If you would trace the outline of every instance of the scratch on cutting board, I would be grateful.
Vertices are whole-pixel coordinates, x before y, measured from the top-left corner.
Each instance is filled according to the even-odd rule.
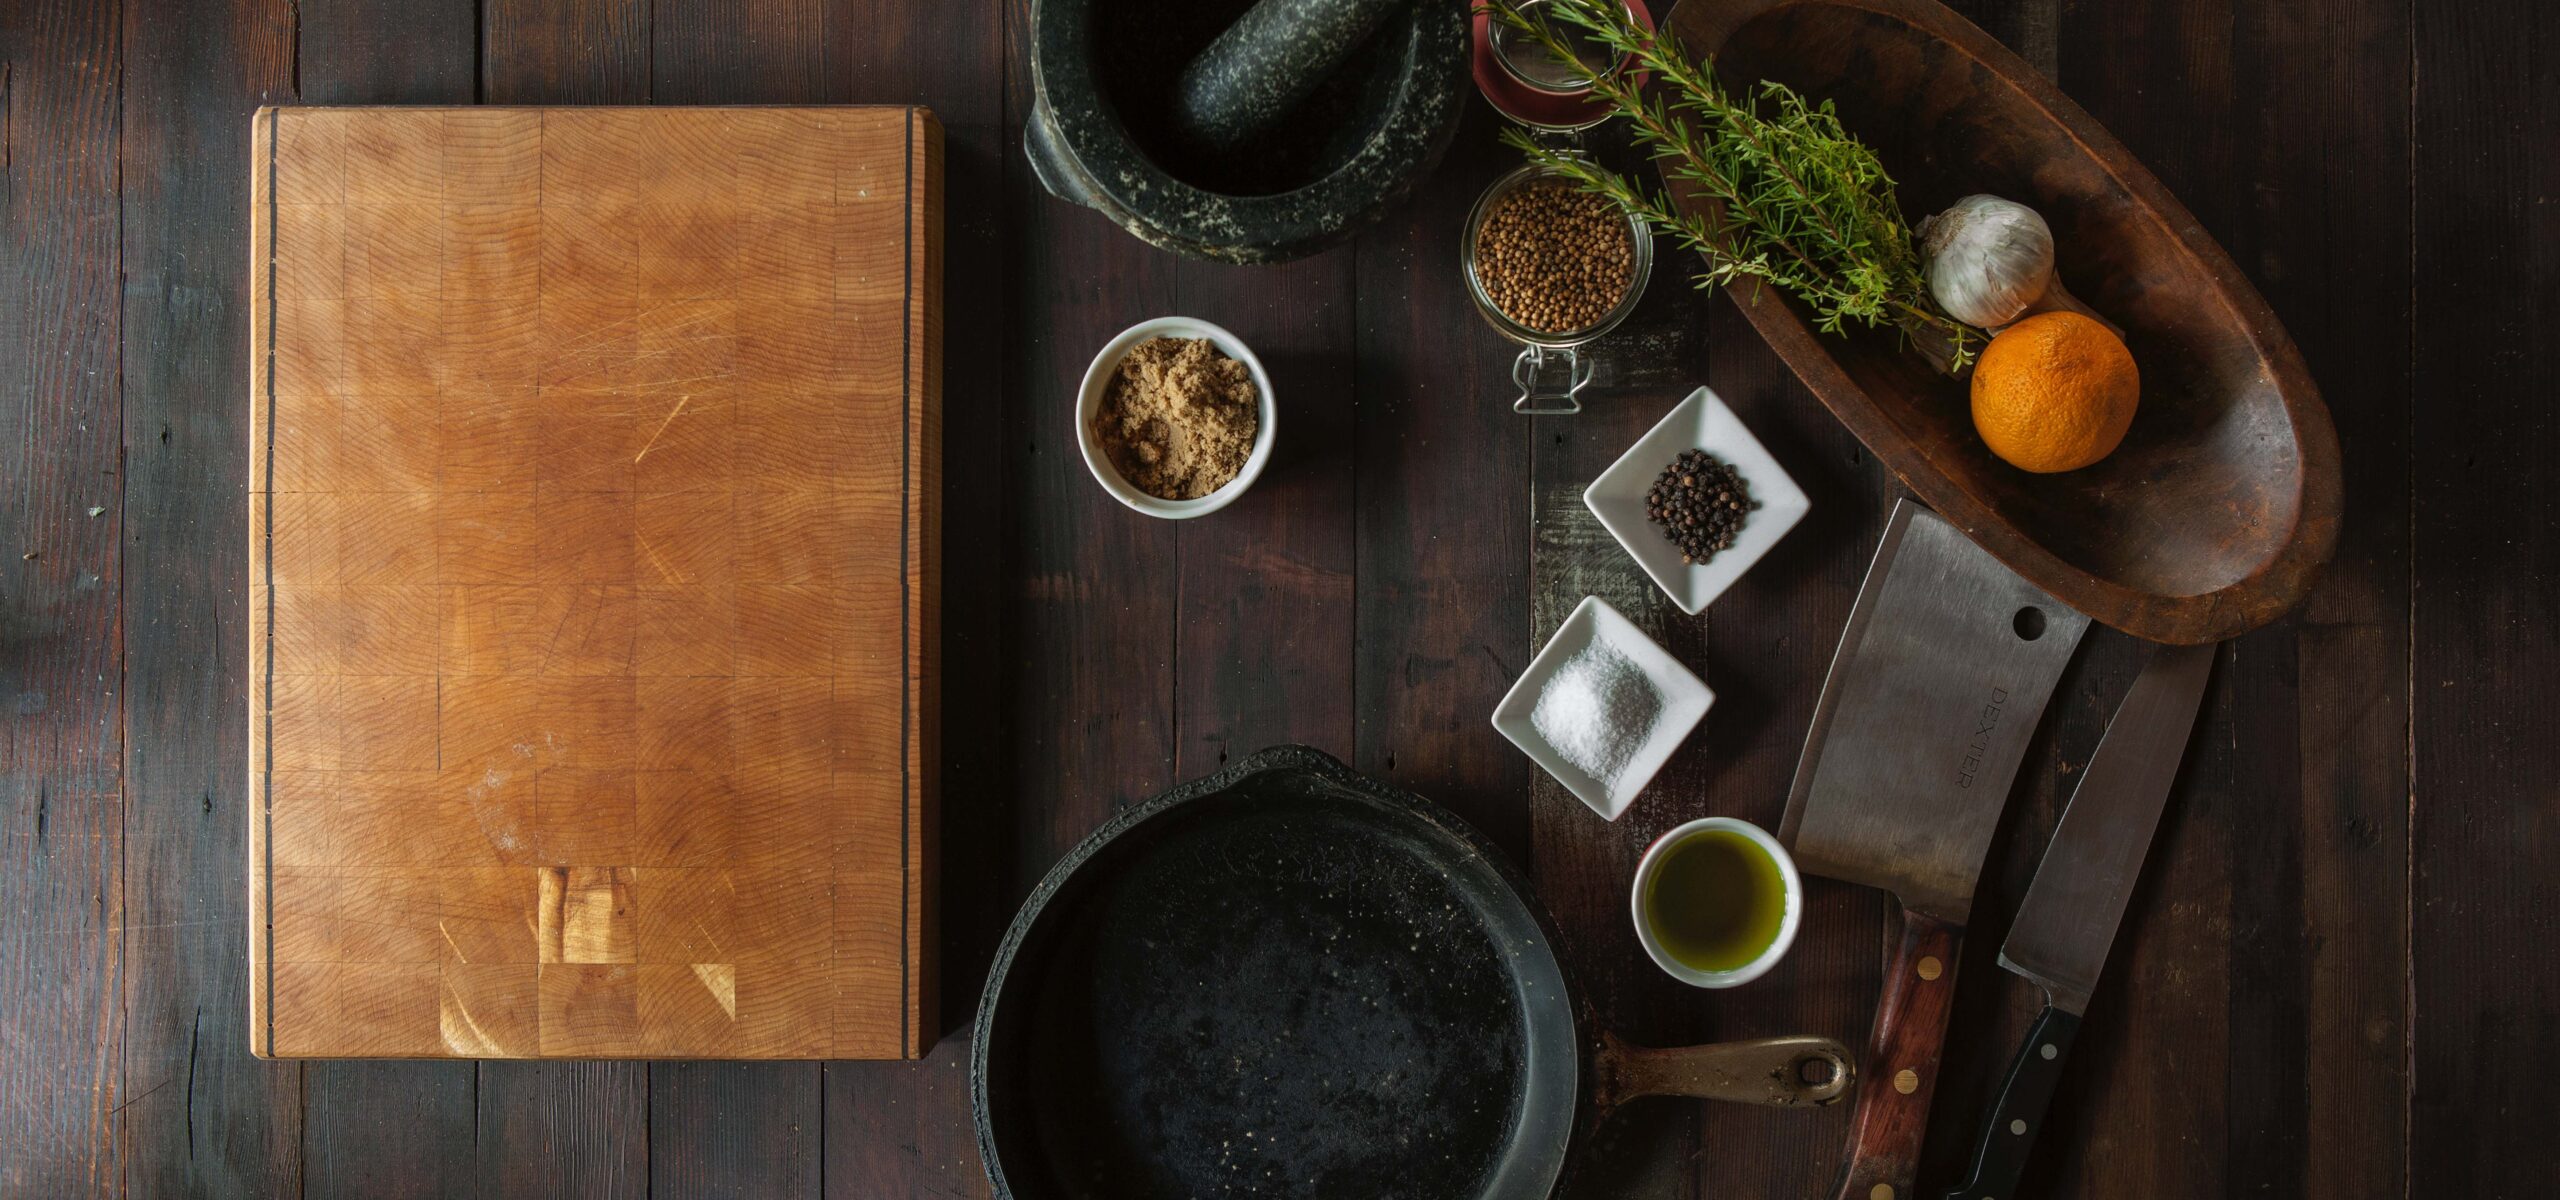
[[[635,530],[635,538],[641,551],[658,571],[662,579],[669,582],[685,582],[685,577],[667,562],[645,535],[638,534]]]
[[[439,919],[438,924],[439,932],[453,949],[458,959],[465,964],[469,964],[469,959],[452,937],[443,920]]]
[[[633,461],[636,465],[649,451],[662,436],[674,419],[682,413],[689,402],[690,394],[680,397],[670,412],[653,433],[651,437],[634,457]]]
[[[461,999],[452,993],[449,984],[442,997],[440,1008],[440,1033],[447,1047],[458,1054],[485,1056],[504,1051],[474,1019]]]

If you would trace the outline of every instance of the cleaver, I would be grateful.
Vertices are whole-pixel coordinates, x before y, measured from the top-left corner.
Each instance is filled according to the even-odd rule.
[[[1804,871],[1892,892],[1901,904],[1902,928],[1887,953],[1880,998],[1860,1077],[1838,1200],[1908,1200],[1927,1122],[1975,883],[2029,738],[2088,621],[2008,569],[1942,518],[1907,498],[1896,505],[1835,654],[1792,786],[1780,835]]]

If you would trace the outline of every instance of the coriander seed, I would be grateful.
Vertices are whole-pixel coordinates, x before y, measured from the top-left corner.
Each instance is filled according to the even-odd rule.
[[[1626,213],[1605,197],[1584,191],[1565,180],[1534,180],[1494,200],[1475,239],[1475,269],[1484,294],[1500,312],[1522,326],[1546,334],[1573,334],[1599,325],[1626,298],[1634,279],[1634,246]]]

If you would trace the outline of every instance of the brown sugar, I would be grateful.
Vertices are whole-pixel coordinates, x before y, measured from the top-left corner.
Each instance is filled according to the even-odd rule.
[[[1208,339],[1157,337],[1134,345],[1114,370],[1094,419],[1094,433],[1118,473],[1131,485],[1159,499],[1186,500],[1207,496],[1237,476],[1251,454],[1259,427],[1259,396],[1249,367],[1222,354]]]

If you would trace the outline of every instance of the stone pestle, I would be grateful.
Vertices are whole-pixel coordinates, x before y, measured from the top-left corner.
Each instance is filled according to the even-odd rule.
[[[1176,89],[1176,120],[1187,139],[1203,148],[1230,149],[1242,146],[1271,131],[1390,15],[1414,2],[1445,3],[1451,0],[1261,0],[1221,34],[1184,69]]]

